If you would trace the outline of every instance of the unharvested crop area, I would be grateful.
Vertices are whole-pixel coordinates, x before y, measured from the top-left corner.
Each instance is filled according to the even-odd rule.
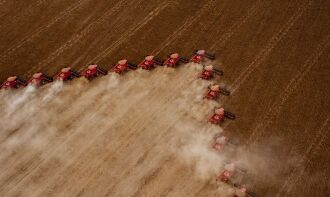
[[[40,0],[36,1],[0,0],[0,81],[11,75],[17,75],[27,79],[34,73],[40,71],[53,76],[61,67],[70,66],[80,71],[92,62],[108,69],[119,59],[125,58],[137,63],[146,55],[153,54],[164,59],[169,52],[179,52],[188,57],[196,47],[205,49],[218,55],[214,63],[224,70],[224,76],[216,80],[232,92],[231,96],[220,98],[219,102],[205,102],[201,97],[209,83],[195,78],[202,65],[186,64],[175,70],[161,67],[150,72],[138,70],[123,76],[111,74],[89,82],[79,79],[64,84],[57,82],[36,90],[30,87],[23,90],[0,93],[0,119],[0,196],[208,196],[231,196],[232,188],[215,180],[219,168],[227,161],[233,161],[247,169],[247,175],[241,181],[260,196],[327,196],[330,192],[329,180],[330,173],[329,140],[330,28],[330,2],[319,0],[268,1],[208,0],[195,1],[179,0],[122,0],[118,1],[98,0]],[[228,136],[240,142],[235,151],[220,155],[213,152],[209,147],[214,133],[223,132]],[[206,120],[215,105],[223,105],[237,116],[236,121],[227,121],[220,127],[207,124]]]

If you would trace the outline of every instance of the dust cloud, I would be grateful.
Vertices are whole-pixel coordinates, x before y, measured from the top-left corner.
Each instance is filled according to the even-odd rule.
[[[1,168],[0,179],[0,191],[4,194],[14,195],[18,193],[28,194],[32,191],[35,196],[45,194],[51,188],[61,188],[58,193],[75,194],[83,184],[96,190],[98,179],[92,172],[102,169],[102,163],[107,162],[107,167],[113,171],[107,175],[117,177],[120,181],[108,185],[110,192],[114,195],[131,195],[139,190],[141,180],[147,174],[162,164],[168,158],[175,158],[194,170],[196,177],[204,181],[215,178],[219,171],[220,167],[225,165],[230,159],[226,154],[221,155],[212,150],[211,145],[214,135],[224,131],[220,127],[207,123],[208,117],[212,114],[214,107],[222,105],[217,101],[207,101],[202,99],[207,87],[211,82],[198,79],[198,73],[202,70],[202,65],[190,63],[175,69],[163,67],[158,67],[152,71],[139,70],[129,72],[122,76],[112,73],[89,82],[83,78],[66,83],[58,81],[37,89],[30,86],[22,90],[8,91],[1,91],[0,96],[2,101],[0,105],[1,114],[0,133],[0,164]],[[88,179],[79,178],[79,173],[83,173]],[[68,189],[65,185],[66,181],[73,183]],[[124,177],[131,171],[134,176]],[[130,187],[125,189],[129,181]]]

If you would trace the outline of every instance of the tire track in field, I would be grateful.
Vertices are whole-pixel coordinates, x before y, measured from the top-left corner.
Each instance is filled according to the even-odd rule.
[[[202,185],[198,191],[197,190],[194,196],[197,197],[201,196],[202,192],[212,183],[209,181],[207,182],[206,182]]]
[[[287,194],[291,192],[291,191],[298,181],[300,181],[305,169],[307,164],[310,163],[316,153],[317,153],[324,142],[327,135],[328,137],[329,133],[329,129],[328,125],[329,117],[328,115],[326,119],[320,129],[316,132],[316,136],[312,139],[312,142],[308,147],[305,153],[295,169],[290,173],[279,191],[276,195],[278,197],[287,196]]]
[[[4,59],[10,55],[25,44],[32,41],[34,38],[47,29],[66,17],[81,6],[81,5],[90,1],[92,0],[79,0],[73,5],[72,5],[68,8],[62,12],[50,21],[49,22],[46,26],[41,27],[35,31],[31,34],[26,36],[21,40],[19,42],[17,45],[12,46],[3,53],[0,55],[0,59]]]
[[[238,31],[236,30],[239,30],[241,26],[245,24],[251,17],[255,15],[255,13],[259,10],[261,5],[262,5],[262,1],[256,1],[248,10],[246,15],[240,18],[237,23],[236,23],[230,27],[228,31],[223,34],[220,39],[215,42],[210,48],[211,51],[215,49],[216,47],[218,48],[223,47],[226,42]]]
[[[194,173],[192,169],[186,169],[186,165],[183,169],[185,171],[180,173],[178,172],[172,176],[176,179],[176,183],[172,182],[172,183],[168,189],[166,196],[171,197],[177,197],[182,195],[183,193],[187,196],[194,196],[203,186],[204,188],[204,184],[208,184],[209,180],[199,180],[194,177]],[[177,188],[177,184],[181,186],[181,188]]]
[[[146,176],[143,177],[139,180],[141,180],[141,184],[137,187],[136,191],[131,195],[133,196],[141,196],[141,192],[142,194],[145,187],[146,187],[160,175],[161,175],[162,172],[165,166],[171,163],[174,159],[174,157],[172,156],[168,156],[170,157],[162,158],[160,160],[160,162],[159,162],[157,167],[149,172]],[[110,194],[110,192],[106,193],[109,194]],[[128,172],[131,173],[133,172]],[[140,167],[139,165],[138,167]],[[143,168],[142,166],[141,168]]]
[[[104,50],[104,52],[102,52],[91,60],[90,62],[95,62],[97,63],[104,58],[110,53],[119,47],[125,41],[132,36],[139,30],[147,24],[156,16],[167,7],[170,5],[170,2],[163,2],[163,3],[152,11],[139,23],[128,29],[119,39]]]
[[[118,1],[112,8],[95,21],[94,21],[87,26],[83,31],[79,33],[74,35],[68,41],[55,51],[49,55],[46,59],[40,62],[29,71],[30,75],[33,71],[40,69],[43,65],[48,65],[53,61],[60,55],[65,51],[73,46],[83,38],[94,30],[96,26],[104,22],[107,18],[109,16],[114,13],[118,12],[122,7],[126,5],[127,1]]]
[[[180,179],[182,174],[178,173],[184,168],[182,165],[177,165],[174,163],[176,160],[174,156],[168,156],[165,158],[161,158],[157,167],[155,164],[155,166],[151,171],[146,173],[146,175],[141,178],[140,181],[141,184],[138,186],[136,190],[131,196],[137,197],[138,196],[154,196],[158,195],[165,196],[169,196],[168,194],[171,190],[173,185],[176,185],[177,187],[181,187],[183,183],[180,183],[176,182]],[[148,191],[148,187],[150,190],[150,184],[154,184],[155,181],[156,183],[161,176],[162,182],[161,180],[162,185],[155,185],[157,188],[157,192],[153,190]],[[146,194],[149,193],[154,191],[154,194],[148,195]],[[167,170],[165,175],[163,170],[166,170],[169,169]],[[175,164],[173,165],[169,167],[170,164]],[[141,168],[143,168],[142,165]],[[156,157],[158,156],[157,154]]]
[[[163,160],[159,166],[155,169],[150,172],[144,177],[142,179],[142,183],[138,188],[134,194],[132,196],[136,197],[139,196],[146,196],[146,194],[147,192],[143,190],[147,190],[148,192],[148,189],[144,189],[154,182],[159,176],[160,176],[164,178],[165,179],[169,177],[163,177],[165,176],[163,170],[164,172],[164,168],[166,168],[174,159],[174,157],[170,157],[168,158]],[[166,175],[173,174],[177,168],[173,168],[175,169],[168,169],[171,171],[167,171]],[[164,190],[164,188],[160,188],[158,185],[157,190],[160,191]],[[163,182],[165,183],[169,182],[167,181],[169,180],[165,181]],[[110,195],[110,192],[108,192],[107,195]],[[149,190],[149,194],[148,196],[150,196],[150,192]],[[171,178],[173,178],[172,176]],[[158,193],[159,195],[159,192]]]
[[[160,52],[162,50],[175,40],[180,36],[181,36],[184,31],[185,31],[191,26],[198,20],[202,17],[203,14],[211,9],[212,6],[216,7],[213,5],[218,1],[214,0],[210,0],[199,10],[197,14],[192,15],[185,20],[182,26],[181,24],[180,27],[169,36],[168,36],[166,40],[161,43],[160,46],[155,49],[151,52],[151,54],[158,55]]]
[[[259,122],[255,128],[247,141],[247,144],[252,145],[256,143],[262,136],[264,134],[265,130],[269,124],[271,124],[273,119],[277,117],[280,113],[285,103],[300,83],[304,78],[305,76],[317,62],[322,54],[326,51],[330,44],[330,36],[326,36],[328,37],[319,45],[317,49],[309,58],[301,68],[301,69],[291,80],[288,84],[283,91],[283,93],[279,96],[279,100],[274,102],[274,104],[270,107],[268,111],[262,120],[260,121]]]
[[[277,33],[273,36],[268,44],[265,48],[261,50],[257,56],[247,67],[236,79],[232,85],[232,94],[234,94],[240,87],[255,69],[263,63],[270,54],[271,52],[277,45],[287,34],[289,31],[298,20],[308,8],[312,5],[312,1],[310,0],[309,1],[301,6],[298,10]]]

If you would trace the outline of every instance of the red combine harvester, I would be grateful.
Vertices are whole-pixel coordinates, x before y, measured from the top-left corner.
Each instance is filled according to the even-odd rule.
[[[196,50],[190,59],[191,62],[198,63],[202,63],[205,59],[206,58],[211,60],[215,60],[215,56],[214,54],[210,54],[208,53],[204,50]]]
[[[156,67],[154,66],[156,65],[163,65],[163,63],[160,59],[153,56],[148,56],[137,66],[139,67],[146,70],[150,70]]]
[[[8,77],[6,81],[0,86],[0,89],[18,89],[18,88],[27,86],[27,82],[24,80],[23,80],[16,76],[10,76],[12,77]]]
[[[231,113],[224,110],[224,108],[220,107],[222,108],[219,108],[215,109],[214,114],[209,118],[209,122],[211,122],[213,124],[219,124],[224,121],[225,117],[226,118],[233,120],[236,118],[234,114]]]
[[[61,71],[54,77],[57,81],[58,80],[66,81],[71,80],[75,78],[79,78],[80,76],[80,74],[76,71],[73,70],[69,67],[68,67],[61,69]]]
[[[254,192],[248,191],[246,187],[244,186],[239,185],[232,182],[232,179],[238,179],[242,180],[246,173],[246,170],[241,169],[236,167],[234,163],[229,163],[224,166],[224,167],[220,172],[217,178],[215,179],[218,181],[224,182],[236,188],[237,189],[233,195],[233,197],[258,197]]]
[[[28,84],[36,87],[39,87],[48,83],[53,82],[53,78],[42,73],[35,73],[32,78],[28,81]]]
[[[212,147],[215,151],[219,152],[225,149],[226,147],[231,146],[236,146],[237,144],[238,143],[231,139],[230,139],[227,137],[223,135],[219,134],[214,137],[214,141]]]
[[[169,57],[165,60],[163,65],[168,67],[172,67],[174,68],[180,64],[181,63],[188,63],[189,61],[188,59],[184,57],[179,57],[181,56],[177,53],[174,53],[167,56]]]
[[[230,94],[231,93],[227,90],[220,88],[220,85],[215,84],[208,87],[208,90],[205,95],[204,98],[212,100],[217,100],[221,93],[222,94],[226,96],[229,96]]]
[[[119,74],[123,74],[125,72],[129,70],[127,69],[137,69],[137,66],[133,64],[128,62],[128,60],[124,59],[120,60],[119,60],[117,64],[112,68],[112,71]]]
[[[224,170],[223,168],[216,179],[218,181],[220,181],[228,183],[235,173],[235,165],[232,163],[230,163],[225,165]]]
[[[199,77],[202,79],[207,80],[208,80],[214,77],[214,74],[221,76],[223,75],[223,71],[221,70],[216,69],[211,65],[207,65],[209,66],[205,66],[202,72]]]
[[[221,169],[219,174],[217,178],[215,179],[218,181],[220,181],[231,184],[231,180],[235,175],[235,179],[243,179],[246,173],[246,170],[241,169],[236,167],[237,166],[233,163],[228,163],[223,167],[225,168]]]
[[[101,68],[94,64],[90,65],[89,65],[86,70],[83,71],[81,75],[88,79],[89,80],[91,80],[101,75],[107,75],[108,71],[102,68]]]

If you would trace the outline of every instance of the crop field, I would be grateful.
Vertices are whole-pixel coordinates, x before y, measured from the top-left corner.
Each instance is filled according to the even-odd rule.
[[[243,175],[233,181],[245,186],[260,197],[321,197],[330,195],[330,159],[329,119],[330,105],[330,2],[319,0],[268,1],[248,0],[202,0],[198,1],[178,0],[25,0],[0,0],[0,82],[13,74],[28,80],[35,72],[42,72],[53,77],[61,68],[69,66],[80,72],[93,62],[108,71],[122,58],[138,64],[148,55],[154,55],[164,60],[169,53],[177,52],[189,58],[196,49],[203,49],[216,55],[215,61],[207,60],[204,65],[211,64],[224,71],[224,75],[208,81],[197,78],[203,68],[203,64],[189,63],[180,65],[176,68],[158,67],[150,71],[139,69],[120,75],[111,72],[107,75],[90,81],[80,78],[68,82],[56,81],[36,89],[30,86],[21,89],[0,91],[0,196],[210,196],[232,197],[236,189],[231,185],[216,180],[217,176],[226,163],[231,162],[244,171]],[[219,126],[207,122],[215,107],[220,106],[235,114],[236,120],[226,120]],[[230,96],[222,96],[216,101],[202,99],[208,86],[216,82],[231,92]],[[220,133],[237,142],[234,146],[219,153],[212,149],[212,143],[215,135]]]

